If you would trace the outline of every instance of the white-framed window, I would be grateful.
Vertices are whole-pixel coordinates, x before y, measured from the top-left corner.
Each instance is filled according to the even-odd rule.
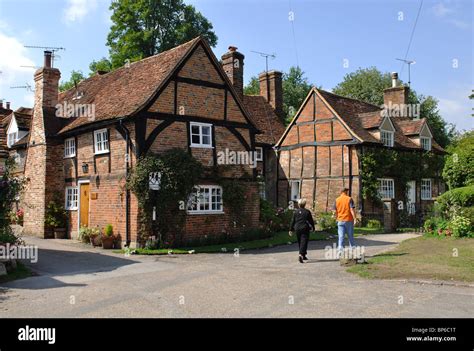
[[[380,198],[385,199],[393,199],[395,196],[394,181],[393,179],[389,179],[383,178],[385,179],[379,179],[379,194]]]
[[[8,147],[11,147],[17,140],[18,142],[18,132],[12,132],[14,133],[9,133],[7,139],[7,143]]]
[[[78,187],[74,187],[70,186],[66,188],[65,199],[65,209],[68,210],[77,210],[78,206]]]
[[[423,149],[429,151],[431,150],[431,138],[427,137],[420,137],[420,144]]]
[[[64,157],[67,158],[71,158],[76,156],[76,151],[75,138],[67,138],[69,139],[65,139],[64,146]]]
[[[432,183],[431,179],[422,179],[421,182],[421,200],[432,200]]]
[[[381,130],[380,133],[381,142],[382,142],[384,146],[391,147],[393,147],[394,143],[394,132],[390,131]]]
[[[291,199],[292,201],[296,201],[300,199],[300,183],[302,183],[298,180],[292,180],[294,181],[290,181],[290,193]]]
[[[222,187],[214,185],[200,185],[195,187],[192,193],[188,202],[188,213],[223,213]]]
[[[94,150],[95,154],[100,154],[107,153],[109,152],[109,148],[108,131],[107,129],[100,129],[102,130],[98,130],[94,131]]]
[[[256,156],[256,161],[263,161],[263,147],[257,147],[255,148]]]
[[[207,124],[194,122],[190,122],[190,135],[191,147],[195,147],[212,148],[212,124]]]

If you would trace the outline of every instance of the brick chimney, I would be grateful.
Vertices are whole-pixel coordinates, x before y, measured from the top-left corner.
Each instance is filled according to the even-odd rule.
[[[284,118],[283,107],[283,101],[282,78],[282,73],[278,71],[272,70],[274,71],[264,72],[259,74],[260,95],[264,97],[271,105],[275,111],[278,116],[282,119]]]
[[[35,89],[34,106],[24,171],[24,175],[27,180],[23,198],[25,208],[23,232],[28,235],[44,237],[46,232],[45,223],[46,206],[53,199],[55,194],[59,194],[61,202],[63,201],[64,191],[64,173],[62,161],[64,152],[62,143],[54,138],[52,127],[57,125],[53,119],[57,118],[55,114],[55,107],[58,103],[58,87],[60,76],[60,71],[52,66],[52,55],[51,51],[44,51],[44,66],[36,71],[34,75]]]
[[[10,102],[6,102],[6,109],[9,110],[10,108]]]
[[[232,83],[234,88],[241,100],[243,97],[243,83],[244,61],[244,55],[237,51],[237,47],[233,46],[229,46],[228,50],[229,51],[222,55],[221,59],[221,63],[224,70],[226,74]]]
[[[408,100],[409,88],[406,86],[400,86],[398,79],[398,73],[394,71],[391,75],[392,81],[392,87],[388,88],[384,90],[384,105],[388,107],[388,106],[396,104],[396,105],[407,104]]]

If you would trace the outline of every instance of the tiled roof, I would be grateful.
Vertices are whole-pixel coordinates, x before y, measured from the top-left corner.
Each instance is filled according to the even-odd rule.
[[[363,143],[370,143],[381,144],[381,141],[373,136],[369,131],[378,128],[382,122],[383,118],[381,112],[381,107],[350,98],[343,97],[323,90],[314,88],[341,118],[344,122]],[[412,119],[405,117],[390,118],[395,129],[394,140],[394,145],[396,148],[411,149],[421,149],[421,147],[411,140],[409,136],[418,135],[421,131],[424,124],[427,124],[426,119]],[[444,149],[434,140],[432,140],[432,148],[437,151],[444,152]]]
[[[20,107],[20,108],[15,111],[14,112],[15,119],[17,123],[19,129],[25,130],[29,130],[31,121],[31,118],[33,113],[33,109],[31,108]]]
[[[59,95],[59,103],[67,102],[73,104],[95,104],[95,121],[107,120],[132,115],[145,105],[178,64],[201,38],[199,37],[172,49],[159,54],[130,64],[128,68],[124,66],[107,74],[93,76],[80,82],[77,86],[77,92],[83,94],[81,98],[74,100],[77,95],[75,87]],[[87,118],[77,118],[71,120],[60,132],[61,133],[92,122]]]
[[[283,123],[277,115],[271,105],[267,102],[265,98],[261,96],[252,96],[244,95],[243,99],[243,103],[245,107],[250,114],[252,119],[256,126],[263,134],[256,134],[256,142],[272,145],[276,143],[285,130],[285,127]]]

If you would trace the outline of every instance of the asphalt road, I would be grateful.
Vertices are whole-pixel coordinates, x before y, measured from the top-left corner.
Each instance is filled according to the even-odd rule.
[[[127,257],[69,241],[26,238],[27,243],[39,246],[39,262],[31,265],[37,276],[0,285],[0,318],[17,317],[421,317],[447,318],[452,317],[474,317],[474,288],[470,287],[408,283],[403,281],[367,280],[346,272],[338,261],[324,259],[324,247],[334,242],[310,242],[309,263],[299,264],[295,245],[243,252],[237,256],[232,253],[156,256],[133,256]],[[371,255],[392,248],[401,240],[416,236],[412,234],[370,235],[355,240],[366,247],[366,254]]]

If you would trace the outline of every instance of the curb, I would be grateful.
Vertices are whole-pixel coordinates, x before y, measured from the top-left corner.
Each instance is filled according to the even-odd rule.
[[[394,282],[398,282],[415,284],[424,285],[431,285],[446,286],[465,287],[474,288],[474,284],[460,282],[440,281],[428,280],[406,279],[385,279],[382,281]]]

